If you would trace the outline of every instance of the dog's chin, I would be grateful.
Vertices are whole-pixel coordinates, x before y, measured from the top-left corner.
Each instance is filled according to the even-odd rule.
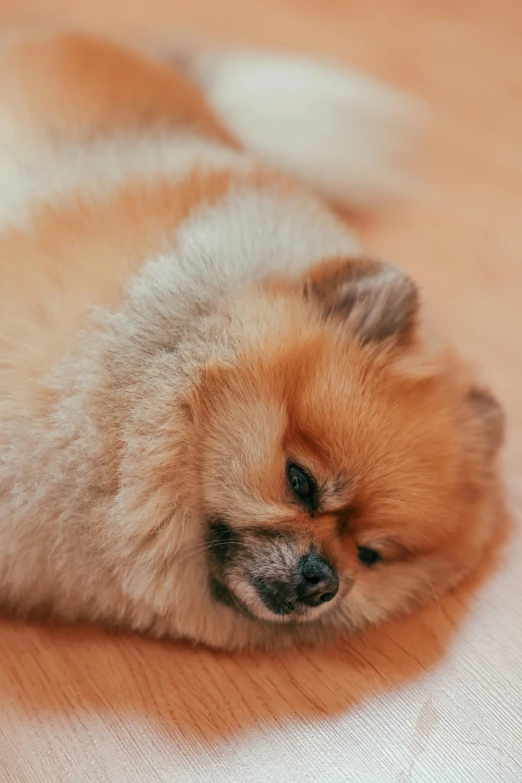
[[[219,600],[253,618],[261,621],[282,624],[312,623],[332,611],[337,603],[335,600],[317,607],[307,607],[303,605],[287,603],[283,600],[267,595],[265,590],[262,596],[254,583],[248,580],[239,578],[228,579],[229,585],[215,583],[213,587],[214,596]]]

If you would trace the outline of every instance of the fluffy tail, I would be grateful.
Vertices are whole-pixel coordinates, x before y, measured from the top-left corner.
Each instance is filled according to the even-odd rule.
[[[391,197],[411,193],[414,183],[411,173],[412,153],[415,148],[422,112],[414,102],[399,92],[351,70],[312,58],[251,50],[233,50],[211,51],[191,50],[173,58],[182,62],[201,86],[216,111],[242,144],[266,161],[300,178],[336,202],[354,208],[366,208]]]

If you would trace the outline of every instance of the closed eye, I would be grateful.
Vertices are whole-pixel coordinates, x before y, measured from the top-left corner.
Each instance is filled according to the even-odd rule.
[[[382,557],[380,553],[377,550],[362,546],[358,546],[358,557],[361,564],[367,567],[370,567],[381,561]]]
[[[292,462],[287,465],[287,481],[295,498],[305,505],[311,510],[317,509],[317,485],[314,478],[306,471],[301,467]]]

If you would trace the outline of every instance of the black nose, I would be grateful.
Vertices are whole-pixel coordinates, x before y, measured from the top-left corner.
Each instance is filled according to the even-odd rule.
[[[308,606],[315,607],[332,600],[338,591],[339,585],[339,579],[333,567],[322,557],[314,553],[305,556],[301,561],[299,565],[299,581],[297,587],[298,600]]]

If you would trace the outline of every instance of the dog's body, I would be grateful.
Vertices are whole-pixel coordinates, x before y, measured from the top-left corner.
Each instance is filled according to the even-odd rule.
[[[320,640],[342,630],[353,630],[425,601],[459,581],[473,566],[493,531],[496,485],[492,459],[500,440],[500,415],[492,398],[474,388],[473,379],[450,350],[432,348],[422,333],[415,285],[399,270],[364,260],[347,228],[304,188],[260,162],[278,163],[287,144],[283,130],[256,132],[259,109],[227,71],[227,59],[195,62],[193,71],[228,124],[226,128],[190,78],[174,68],[89,37],[61,34],[5,42],[0,80],[0,292],[0,601],[18,613],[49,612],[63,619],[86,618],[224,647]],[[339,148],[340,117],[331,122],[330,150],[319,167],[308,153],[320,145],[321,133],[305,132],[289,152],[287,170],[343,201],[363,204],[389,190],[390,174],[378,160],[387,144],[372,129],[372,115],[394,114],[383,93],[361,81],[348,149]],[[289,138],[309,95],[285,107],[274,85],[274,112],[279,104]],[[246,75],[266,97],[262,58],[236,54]],[[336,74],[318,69],[316,79],[332,88],[323,111],[346,100]],[[334,153],[346,152],[336,180]],[[242,151],[243,141],[260,154],[260,159]],[[292,92],[296,77],[282,62]]]

